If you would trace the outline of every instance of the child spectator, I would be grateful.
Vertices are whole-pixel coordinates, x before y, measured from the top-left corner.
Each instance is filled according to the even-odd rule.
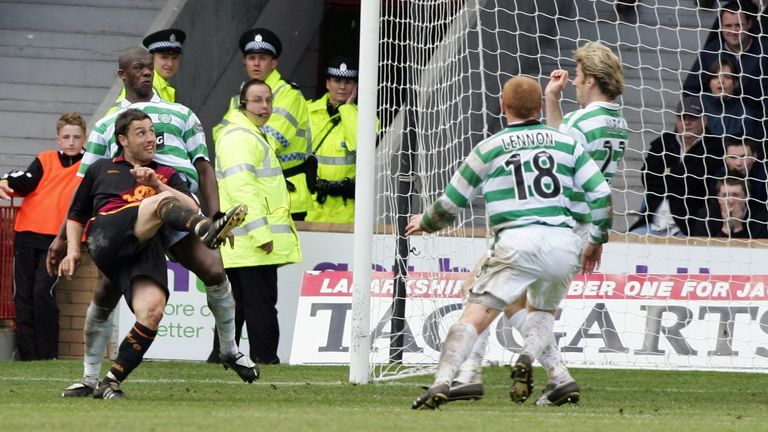
[[[749,189],[747,181],[743,178],[728,176],[717,181],[717,194],[716,199],[709,200],[707,208],[703,209],[695,226],[692,235],[699,236],[729,238],[766,238],[765,226],[754,222],[750,215],[748,203],[749,197]]]
[[[58,323],[59,313],[55,297],[56,277],[47,275],[45,260],[49,245],[59,230],[61,221],[66,215],[72,196],[80,181],[76,174],[79,168],[86,137],[86,124],[80,114],[72,112],[61,115],[56,125],[56,139],[59,149],[43,151],[34,160],[25,171],[13,171],[0,177],[0,199],[9,199],[15,196],[25,197],[15,221],[14,300],[16,313],[18,358],[22,360],[35,360],[54,359],[58,357]]]
[[[702,94],[702,104],[707,120],[708,133],[717,137],[738,137],[745,136],[757,139],[762,138],[763,132],[758,119],[759,113],[750,105],[745,105],[739,95],[738,78],[740,71],[737,65],[728,57],[722,57],[708,68],[708,82],[709,92]]]

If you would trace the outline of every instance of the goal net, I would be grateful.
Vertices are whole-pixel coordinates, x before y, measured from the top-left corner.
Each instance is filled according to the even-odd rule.
[[[380,2],[378,114],[381,125],[377,153],[375,216],[378,229],[373,238],[374,272],[372,286],[370,371],[374,381],[433,372],[446,332],[461,313],[461,287],[464,279],[490,246],[482,200],[475,200],[450,228],[437,234],[406,239],[401,235],[409,214],[420,213],[441,194],[454,171],[476,143],[503,128],[499,99],[504,81],[521,73],[538,79],[544,88],[551,70],[562,67],[575,76],[572,50],[589,41],[600,41],[618,53],[625,71],[625,90],[620,100],[632,134],[613,184],[614,229],[604,253],[601,273],[575,277],[555,323],[559,346],[570,367],[672,368],[768,370],[768,317],[762,264],[768,255],[751,241],[624,234],[637,219],[645,198],[641,170],[651,142],[666,131],[675,131],[675,112],[685,80],[718,17],[717,9],[696,8],[696,2],[677,0],[648,0],[617,13],[613,0],[511,2],[499,0],[417,0],[406,2],[384,1]],[[507,364],[521,348],[522,337],[502,318],[492,325],[486,363]],[[579,108],[571,85],[561,100],[563,114]]]

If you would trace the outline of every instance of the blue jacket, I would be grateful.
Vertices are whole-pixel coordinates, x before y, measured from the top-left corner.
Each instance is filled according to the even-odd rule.
[[[762,72],[768,70],[768,36],[754,37],[746,51],[738,55],[728,50],[723,44],[721,38],[714,39],[708,42],[700,52],[698,58],[692,67],[684,84],[683,89],[685,93],[696,95],[702,93],[702,89],[708,88],[707,74],[702,72],[707,70],[713,62],[718,61],[720,56],[726,57],[738,65],[741,71],[739,88],[741,89],[745,102],[753,106],[760,114],[760,119],[765,111],[762,100],[763,95],[768,95],[768,76]]]

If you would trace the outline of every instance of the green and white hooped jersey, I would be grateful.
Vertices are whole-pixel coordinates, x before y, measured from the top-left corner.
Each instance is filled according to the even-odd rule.
[[[584,212],[584,204],[588,206],[586,213],[579,216],[578,220],[588,219],[593,214],[608,211],[610,189],[597,165],[574,139],[564,133],[535,121],[511,125],[477,145],[454,175],[444,193],[423,215],[422,224],[428,231],[435,231],[450,224],[461,210],[466,207],[479,192],[483,194],[491,228],[497,233],[500,229],[538,224],[560,227],[575,227],[575,212]],[[595,227],[589,230],[596,242],[606,242],[605,234]]]
[[[205,136],[201,123],[193,111],[183,105],[164,101],[155,95],[151,101],[131,104],[124,100],[120,109],[106,116],[97,122],[89,136],[85,153],[77,175],[82,176],[90,165],[102,158],[114,157],[118,154],[119,148],[114,135],[115,122],[120,113],[129,108],[139,109],[148,114],[153,123],[157,140],[157,147],[154,161],[175,168],[186,182],[191,191],[196,192],[198,188],[199,176],[193,163],[198,158],[209,160]]]
[[[572,137],[583,146],[587,152],[598,165],[610,186],[617,170],[619,162],[623,156],[629,137],[629,132],[627,123],[622,114],[620,105],[616,103],[602,102],[594,102],[581,109],[571,112],[564,117],[559,129]],[[612,217],[610,209],[611,202],[609,197],[609,209],[605,212],[592,212],[591,221],[607,231],[612,227]]]
[[[600,102],[593,102],[585,107],[565,115],[559,130],[568,134],[581,144],[600,168],[610,185],[618,168],[618,164],[624,153],[629,137],[629,132],[627,123],[622,114],[620,105],[616,103]]]

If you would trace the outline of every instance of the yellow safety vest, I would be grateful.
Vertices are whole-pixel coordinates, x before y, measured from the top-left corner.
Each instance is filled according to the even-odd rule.
[[[311,153],[311,142],[307,109],[305,100],[301,92],[282,79],[279,71],[275,70],[265,80],[272,90],[273,96],[273,111],[267,123],[262,129],[269,137],[270,145],[274,148],[281,166],[284,171],[301,165]],[[290,192],[291,202],[290,213],[300,213],[309,211],[313,207],[311,195],[307,186],[305,174],[299,173],[285,178],[293,185],[294,190]],[[214,142],[220,134],[223,128],[231,122],[230,117],[239,110],[239,94],[231,98],[228,110],[219,124],[212,129]]]
[[[243,224],[232,231],[235,236],[235,249],[225,246],[221,248],[224,267],[228,268],[300,262],[302,258],[297,231],[289,213],[290,199],[277,156],[264,135],[241,111],[230,112],[228,125],[222,128],[215,143],[215,165],[221,208],[226,209],[240,203],[248,205],[248,214]],[[268,254],[258,246],[273,241],[273,251]]]
[[[358,109],[356,104],[343,104],[339,106],[339,112],[332,117],[328,114],[327,106],[329,96],[327,92],[323,97],[308,103],[313,150],[318,162],[318,179],[325,180],[332,185],[339,185],[346,179],[354,181],[357,143],[357,127]],[[318,202],[315,195],[313,199],[314,208],[308,212],[306,220],[314,222],[354,223],[354,199],[345,199],[339,196],[327,196],[322,204]]]

